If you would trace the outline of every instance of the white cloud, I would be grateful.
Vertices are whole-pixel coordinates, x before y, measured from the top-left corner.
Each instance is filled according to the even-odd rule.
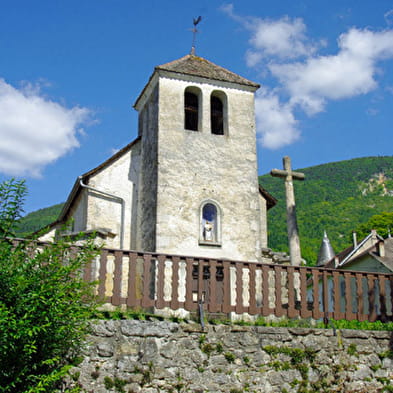
[[[381,74],[380,61],[393,58],[393,30],[375,31],[364,29],[352,28],[338,38],[338,49],[336,54],[321,56],[317,53],[318,48],[327,45],[323,39],[316,43],[306,37],[306,26],[301,18],[291,18],[285,16],[275,20],[240,16],[235,13],[232,3],[221,8],[225,13],[251,32],[249,42],[250,46],[246,53],[246,62],[249,67],[265,66],[280,83],[269,93],[267,86],[256,98],[257,131],[263,146],[274,149],[290,144],[299,139],[300,133],[294,113],[295,109],[302,109],[309,117],[325,110],[328,101],[346,99],[371,92],[379,86],[377,76]],[[393,9],[384,14],[387,24],[393,23]],[[286,93],[286,102],[283,102],[279,93]],[[387,91],[393,91],[388,86]],[[370,114],[376,114],[374,109]]]
[[[323,40],[317,45],[311,42],[306,35],[306,26],[301,18],[291,18],[284,16],[277,20],[251,17],[243,17],[235,14],[233,4],[228,4],[220,8],[230,17],[240,23],[252,33],[249,42],[252,48],[247,51],[246,56],[246,60],[249,66],[253,67],[264,58],[269,57],[276,57],[284,59],[295,58],[312,55],[320,45],[326,45]]]
[[[297,122],[293,114],[292,109],[288,104],[282,104],[279,99],[278,95],[271,92],[266,89],[261,88],[257,95],[255,102],[257,129],[260,135],[260,141],[263,146],[272,149],[276,149],[293,143],[300,138],[300,133],[297,127]]]
[[[305,33],[307,29],[301,18],[290,19],[287,15],[277,20],[263,19],[256,19],[251,23],[247,24],[248,28],[253,32],[250,41],[251,45],[257,53],[261,52],[266,56],[275,56],[281,58],[296,58],[302,56],[308,56],[315,52],[316,47],[308,43]]]
[[[79,145],[77,134],[83,130],[79,128],[89,120],[91,113],[87,108],[78,107],[68,108],[46,98],[41,94],[38,85],[25,84],[20,90],[0,79],[0,172],[8,175],[19,176],[40,176],[42,169],[48,164],[54,161]]]
[[[309,115],[321,112],[324,108],[327,100],[335,100],[348,98],[367,93],[376,88],[378,84],[374,77],[377,72],[377,62],[382,59],[393,58],[393,31],[374,32],[367,30],[361,30],[353,28],[347,33],[341,35],[338,42],[340,51],[335,55],[309,58],[304,62],[281,64],[271,64],[269,68],[273,75],[278,78],[282,85],[289,92],[291,105],[299,104]]]

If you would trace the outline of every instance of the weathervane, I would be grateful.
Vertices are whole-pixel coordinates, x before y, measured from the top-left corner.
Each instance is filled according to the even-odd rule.
[[[200,22],[202,19],[201,15],[200,17],[199,15],[198,18],[193,18],[193,23],[194,27],[190,30],[193,32],[193,38],[191,51],[191,55],[195,55],[195,50],[196,34],[198,31],[196,27]]]

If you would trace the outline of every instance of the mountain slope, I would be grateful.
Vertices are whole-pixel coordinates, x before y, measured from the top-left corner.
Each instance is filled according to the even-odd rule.
[[[20,237],[24,237],[38,230],[43,228],[47,225],[53,222],[57,219],[60,212],[63,206],[63,203],[55,205],[46,208],[40,209],[36,211],[30,213],[20,219],[18,224],[17,235]]]
[[[359,224],[365,222],[372,216],[381,212],[393,211],[393,157],[369,157],[331,163],[297,170],[306,174],[305,182],[294,181],[298,222],[302,251],[302,255],[310,265],[315,264],[324,230],[326,230],[335,251],[340,251],[350,245],[353,231]],[[269,175],[259,177],[260,184],[279,200],[278,204],[269,211],[268,217],[269,239],[269,246],[276,250],[288,250],[286,228],[285,193],[283,179],[274,178]]]

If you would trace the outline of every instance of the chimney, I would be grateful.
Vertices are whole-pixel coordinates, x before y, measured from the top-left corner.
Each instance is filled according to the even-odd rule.
[[[353,232],[353,247],[356,248],[357,246],[357,234],[354,230]]]
[[[380,257],[385,257],[385,248],[384,241],[379,241],[377,245],[377,250],[379,254]]]

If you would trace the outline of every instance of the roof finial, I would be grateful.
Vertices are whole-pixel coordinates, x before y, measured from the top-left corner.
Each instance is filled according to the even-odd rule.
[[[195,50],[196,34],[198,31],[196,27],[200,22],[202,19],[201,15],[200,17],[199,15],[198,18],[193,18],[193,22],[194,26],[192,30],[191,30],[193,33],[193,37],[192,46],[190,54],[194,56],[195,54]]]
[[[330,243],[330,241],[325,230],[319,253],[318,256],[317,265],[318,267],[322,267],[335,256],[334,250],[333,249]]]

